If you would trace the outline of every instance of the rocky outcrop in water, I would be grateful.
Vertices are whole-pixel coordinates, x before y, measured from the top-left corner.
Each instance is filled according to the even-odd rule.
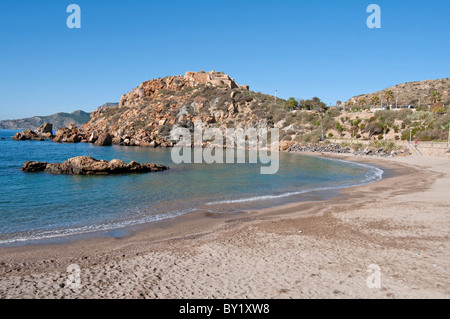
[[[64,128],[58,128],[58,129],[52,141],[58,143],[77,143],[81,142],[85,139],[85,135],[73,124],[72,124],[68,126],[70,127]]]
[[[20,141],[29,140],[33,140],[42,141],[47,139],[51,139],[54,137],[53,134],[52,130],[53,128],[52,124],[47,123],[43,123],[36,131],[30,130],[28,130],[21,132],[16,133],[13,137],[13,140]]]
[[[49,164],[45,162],[40,162],[30,161],[26,161],[21,170],[27,172],[40,172],[45,170]]]
[[[25,172],[48,172],[54,174],[83,175],[106,175],[123,174],[136,173],[159,172],[170,168],[162,165],[150,163],[141,164],[137,162],[133,161],[128,164],[121,160],[116,159],[109,161],[99,160],[86,156],[72,158],[62,163],[53,163],[30,161],[25,162],[21,170]]]
[[[34,131],[30,130],[26,130],[26,131],[16,133],[13,137],[13,140],[17,141],[34,140],[43,140],[43,138],[38,137],[36,133]]]

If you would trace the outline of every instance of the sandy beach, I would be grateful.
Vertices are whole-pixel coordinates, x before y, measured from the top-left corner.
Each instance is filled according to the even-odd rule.
[[[0,248],[0,298],[263,298],[450,298],[450,214],[450,160],[445,158],[422,157],[370,158],[345,155],[338,158],[374,164],[389,171],[387,178],[371,184],[342,190],[339,196],[320,202],[299,203],[273,209],[229,215],[187,215],[137,230],[131,235],[124,238],[102,238],[79,240],[69,244]],[[67,267],[72,264],[79,265],[81,285],[76,288],[67,285]],[[366,283],[374,266],[380,269],[380,287],[369,287]]]

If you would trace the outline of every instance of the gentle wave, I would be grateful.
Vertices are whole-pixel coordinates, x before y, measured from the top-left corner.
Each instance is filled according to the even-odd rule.
[[[267,195],[250,197],[239,199],[218,201],[206,203],[207,206],[226,204],[233,204],[249,202],[265,200],[277,199],[319,191],[335,190],[347,188],[351,187],[362,186],[374,182],[381,180],[384,173],[384,171],[376,167],[370,165],[359,163],[352,162],[338,159],[326,159],[324,160],[338,161],[346,163],[350,163],[356,165],[365,167],[371,169],[371,172],[365,174],[363,179],[360,183],[342,184],[338,186],[323,187],[309,188],[304,190],[292,192],[288,192],[283,194],[275,195]]]
[[[190,209],[185,211],[169,213],[157,215],[150,215],[140,219],[124,221],[110,224],[101,224],[85,226],[76,228],[72,228],[38,232],[34,234],[2,240],[0,240],[0,245],[6,245],[16,243],[40,240],[47,240],[72,236],[88,234],[98,232],[110,231],[127,227],[156,222],[169,219],[172,219],[194,211],[197,209]]]

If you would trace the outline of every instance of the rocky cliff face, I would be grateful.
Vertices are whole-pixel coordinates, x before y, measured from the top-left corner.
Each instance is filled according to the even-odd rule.
[[[118,107],[100,108],[93,112],[90,121],[81,128],[85,137],[109,133],[112,137],[112,143],[117,144],[135,146],[173,146],[170,136],[171,130],[178,127],[193,129],[195,121],[200,120],[205,127],[214,127],[223,128],[228,127],[257,128],[272,128],[274,123],[272,114],[279,109],[280,113],[285,113],[284,101],[279,99],[276,105],[273,97],[259,93],[251,92],[248,87],[239,85],[226,74],[212,71],[207,73],[188,72],[183,76],[174,76],[146,81],[130,92],[122,96]]]

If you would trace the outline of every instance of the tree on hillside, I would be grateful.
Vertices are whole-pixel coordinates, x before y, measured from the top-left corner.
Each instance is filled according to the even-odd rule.
[[[321,112],[326,111],[326,104],[323,102],[322,102],[320,98],[316,97],[315,97],[310,100],[301,100],[300,103],[300,109],[310,110],[314,110],[321,111]]]
[[[394,100],[394,92],[390,90],[386,91],[384,95],[385,95],[385,99],[387,100],[387,104],[390,105],[389,103]]]
[[[337,106],[340,106],[342,103],[341,99],[340,101],[339,99],[336,103]]]
[[[374,105],[379,105],[381,101],[379,97],[377,96],[372,96],[371,100],[371,104]]]
[[[297,108],[298,108],[299,104],[297,100],[293,97],[290,97],[286,102],[286,106],[289,111],[291,111]]]
[[[440,92],[438,91],[433,91],[431,97],[431,103],[435,104],[441,101],[442,97]]]
[[[359,106],[364,107],[367,103],[366,99],[364,98],[360,98],[358,102],[359,102]]]

